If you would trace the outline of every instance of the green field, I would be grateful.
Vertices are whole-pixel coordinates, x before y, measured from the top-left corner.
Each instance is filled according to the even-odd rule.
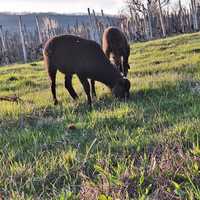
[[[131,99],[126,102],[119,102],[112,97],[109,90],[100,83],[97,87],[97,98],[94,102],[92,111],[88,107],[85,94],[78,80],[74,76],[74,84],[80,98],[77,102],[73,102],[64,87],[64,77],[61,73],[57,77],[57,91],[59,102],[59,106],[54,106],[51,96],[48,78],[42,62],[26,64],[18,64],[4,67],[0,67],[0,97],[17,95],[22,100],[18,102],[0,101],[0,195],[6,199],[45,199],[72,200],[76,199],[95,200],[114,200],[137,199],[141,200],[152,199],[158,200],[173,199],[193,200],[200,199],[200,32],[161,40],[133,44],[130,59],[131,69],[129,76],[131,83]]]

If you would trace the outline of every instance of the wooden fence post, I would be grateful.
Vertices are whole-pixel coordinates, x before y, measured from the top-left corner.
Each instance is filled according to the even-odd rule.
[[[2,45],[3,52],[5,52],[5,60],[6,64],[9,64],[9,61],[7,55],[7,50],[5,42],[4,34],[3,33],[3,28],[1,24],[0,26],[0,34]]]
[[[97,41],[100,45],[101,41],[101,35],[99,29],[98,23],[98,19],[97,18],[94,10],[93,9],[93,14],[95,27],[97,39]]]
[[[194,30],[197,31],[199,30],[198,22],[197,15],[197,5],[196,0],[191,0],[192,15],[193,21]]]
[[[164,22],[164,18],[161,4],[161,0],[158,0],[159,15],[160,19],[161,26],[163,37],[166,37],[166,28]]]
[[[42,44],[43,43],[42,38],[42,37],[39,24],[38,16],[35,16],[35,19],[37,28],[38,36],[40,44]]]
[[[129,7],[130,16],[131,30],[131,40],[134,40],[135,39],[137,30],[135,29],[137,29],[136,24],[134,20],[133,13],[131,7]]]
[[[90,11],[90,8],[88,8],[88,14],[90,21],[90,38],[93,40],[95,40],[95,32],[92,19]]]
[[[24,61],[26,64],[28,59],[27,58],[27,54],[26,49],[24,36],[22,28],[22,20],[20,15],[19,18],[19,27],[21,40],[23,52]]]
[[[103,9],[101,10],[101,14],[105,24],[106,24],[106,29],[109,25],[110,27],[110,23],[107,17],[105,17]]]
[[[142,14],[143,12],[144,22],[144,26],[146,38],[148,40],[150,40],[149,24],[148,23],[148,17],[145,10],[144,5],[143,7],[143,11]]]
[[[4,38],[2,25],[0,25],[0,34],[2,45],[4,52],[6,49],[5,42]]]
[[[153,37],[152,22],[152,17],[151,6],[149,2],[147,2],[147,12],[148,22],[149,36],[150,41]]]

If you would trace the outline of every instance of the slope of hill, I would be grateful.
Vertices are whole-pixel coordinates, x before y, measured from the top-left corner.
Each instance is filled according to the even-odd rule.
[[[53,106],[46,73],[42,63],[9,66],[0,68],[0,97],[16,95],[22,99],[17,103],[0,101],[0,194],[6,198],[17,199],[102,199],[200,199],[200,90],[200,34],[197,33],[148,42],[133,44],[130,62],[132,67],[129,76],[132,84],[131,91],[131,99],[126,102],[118,102],[110,95],[108,90],[99,83],[97,90],[98,98],[94,102],[93,110],[89,110],[85,96],[79,83],[75,77],[74,83],[81,99],[75,103],[71,100],[63,85],[63,75],[59,74],[58,80],[58,96],[61,103],[58,107]]]

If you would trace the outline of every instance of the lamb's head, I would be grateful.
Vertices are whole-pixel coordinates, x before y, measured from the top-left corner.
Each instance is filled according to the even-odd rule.
[[[125,99],[129,98],[130,94],[130,85],[131,87],[130,81],[126,78],[120,78],[116,83],[113,89],[112,90],[113,95],[117,98],[121,99]]]

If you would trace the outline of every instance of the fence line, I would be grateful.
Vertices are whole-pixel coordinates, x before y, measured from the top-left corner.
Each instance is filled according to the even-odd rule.
[[[19,16],[19,31],[14,33],[5,30],[3,26],[0,25],[0,65],[4,65],[17,62],[29,62],[37,60],[41,58],[42,47],[47,40],[53,36],[67,33],[77,35],[81,37],[94,40],[101,44],[102,31],[109,26],[116,26],[124,32],[129,41],[134,41],[141,40],[139,41],[149,40],[162,37],[163,35],[163,28],[160,22],[159,14],[151,16],[153,15],[147,12],[141,15],[133,11],[130,7],[129,16],[121,15],[115,18],[111,18],[103,14],[105,13],[101,9],[101,17],[97,16],[94,10],[92,12],[88,9],[89,22],[79,22],[77,19],[74,25],[65,27],[57,22],[56,20],[46,17],[39,18],[38,16],[35,16],[35,30],[29,31],[23,21],[23,17]],[[191,5],[190,9],[182,8],[180,4],[180,10],[169,13],[168,11],[163,11],[163,15],[164,33],[168,35],[194,32],[199,30],[200,24],[200,6]]]

